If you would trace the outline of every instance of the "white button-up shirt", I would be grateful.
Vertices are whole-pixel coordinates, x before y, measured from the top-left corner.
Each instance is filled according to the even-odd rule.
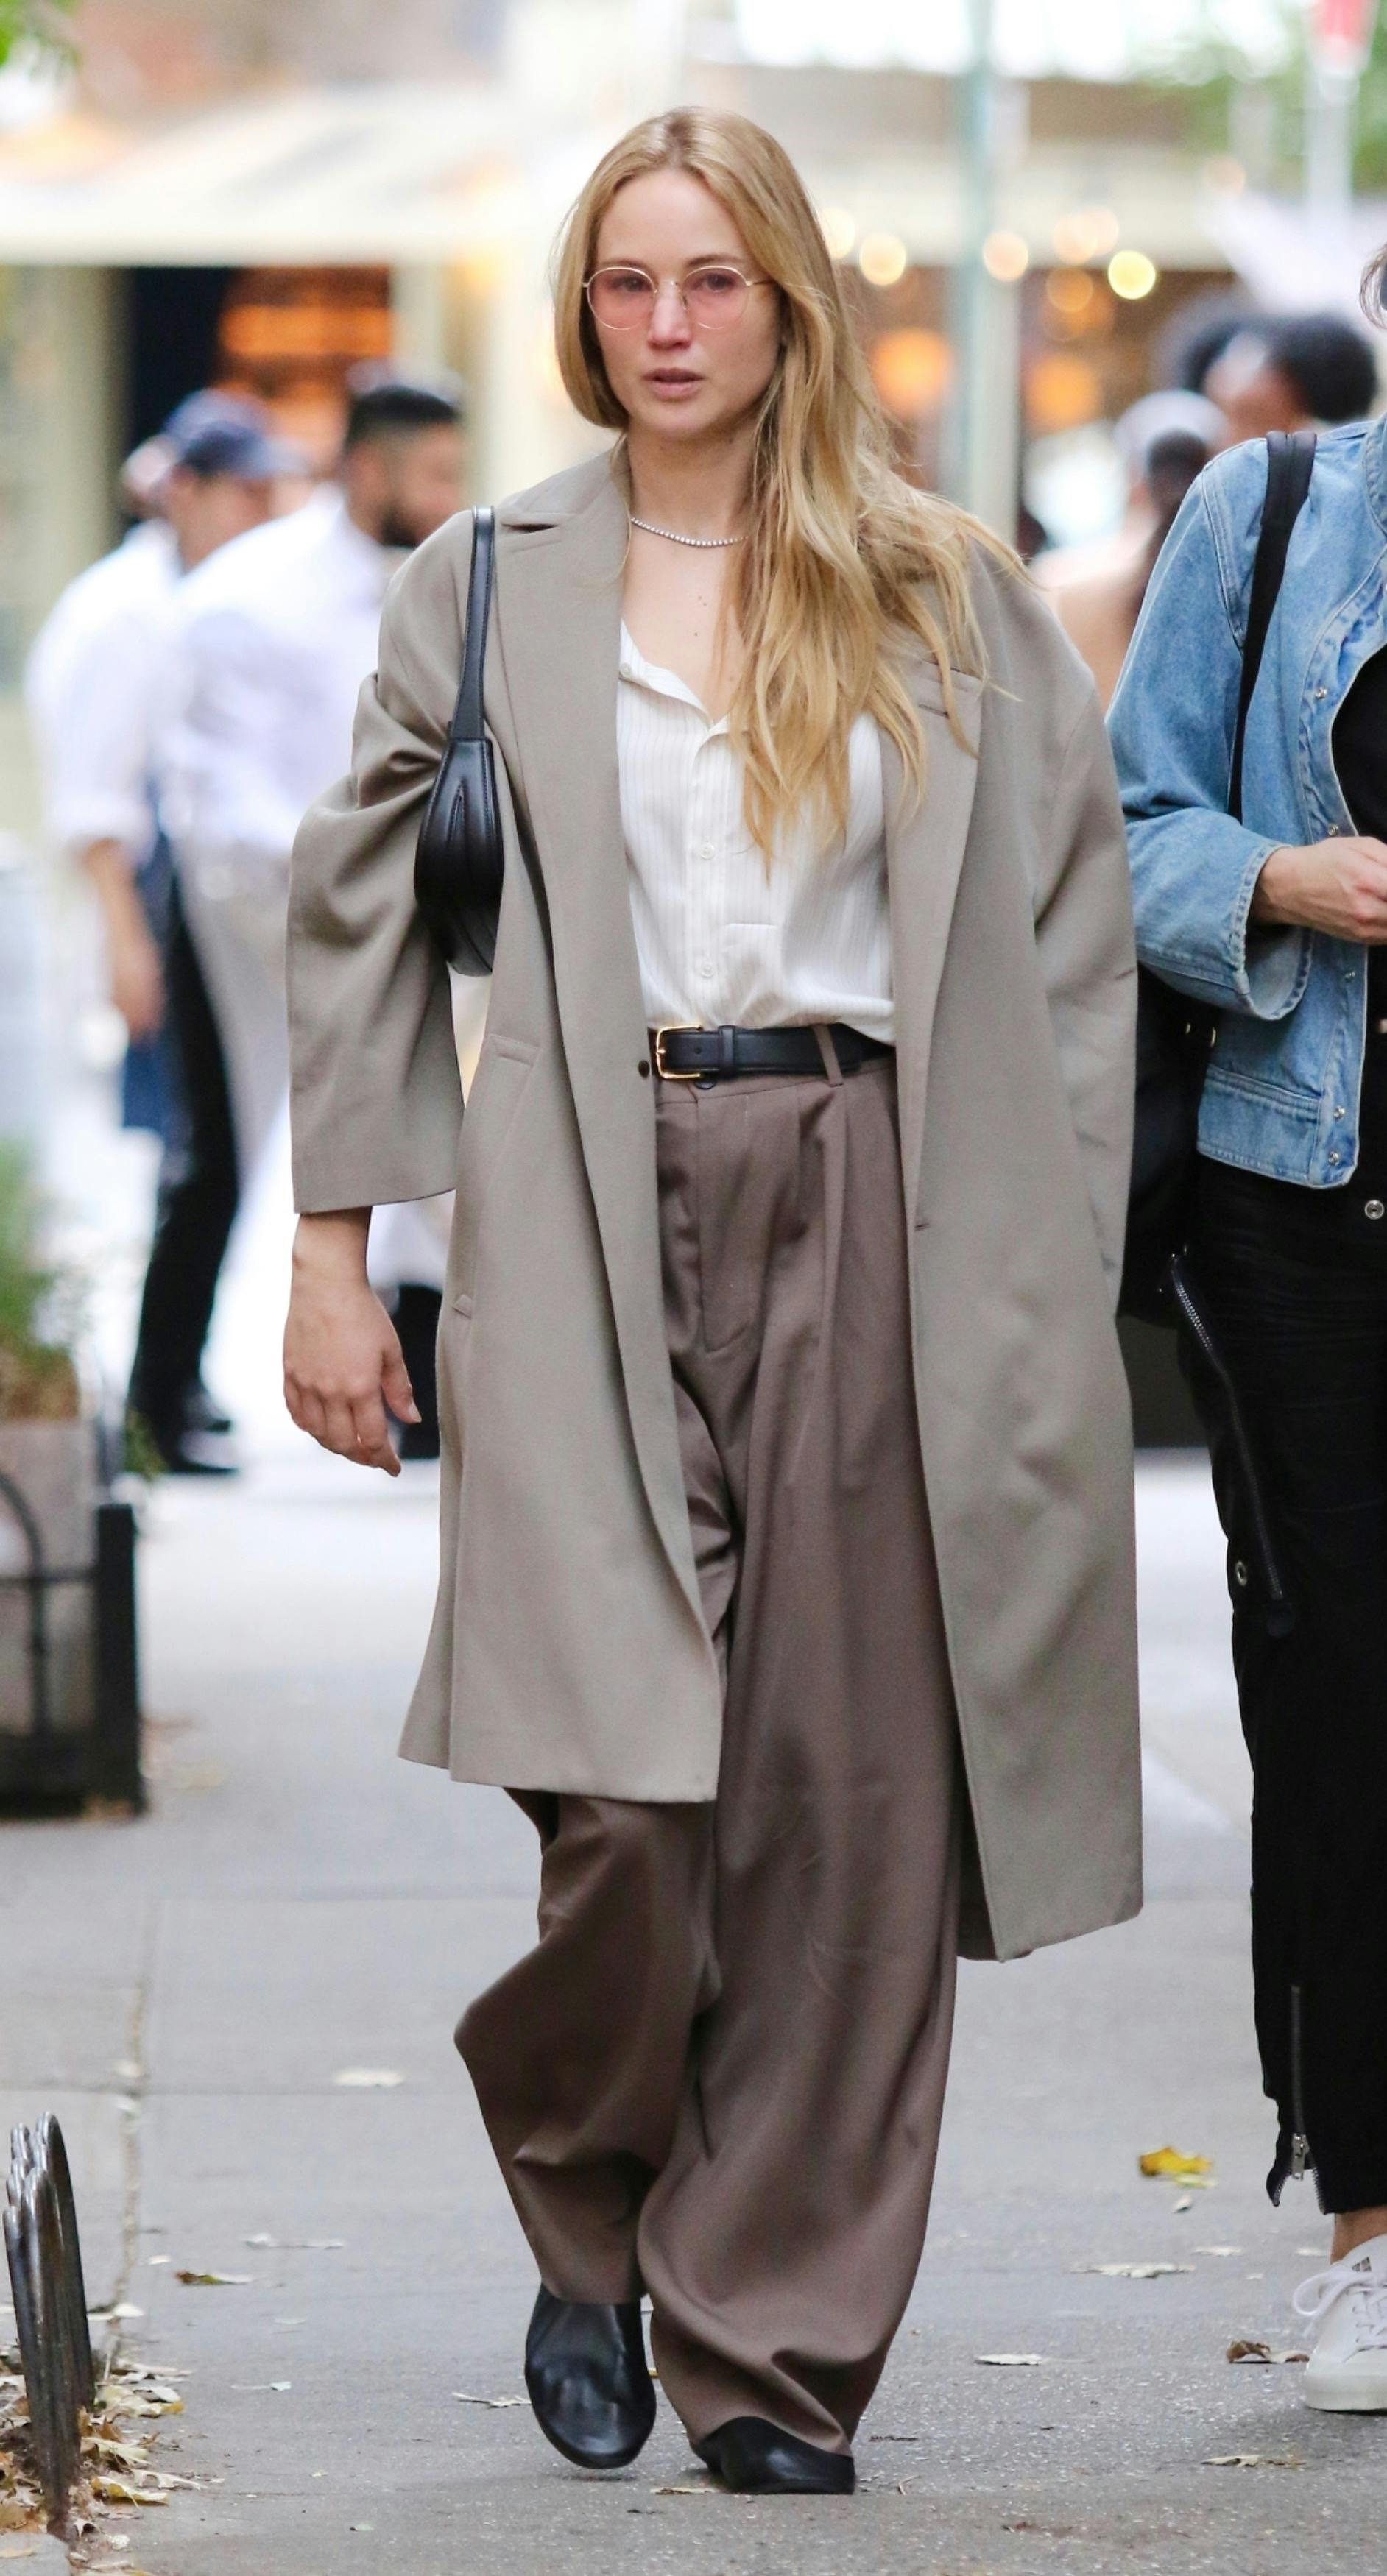
[[[180,592],[172,634],[169,715],[159,744],[160,810],[181,865],[220,893],[236,878],[244,887],[284,893],[292,843],[305,808],[349,768],[353,716],[362,682],[375,667],[381,606],[388,581],[402,559],[354,526],[338,487],[326,486],[298,510],[231,541],[188,577]]]
[[[183,573],[169,526],[156,521],[136,526],[119,546],[69,583],[39,631],[26,669],[26,696],[37,748],[47,829],[56,843],[74,852],[106,839],[122,845],[135,865],[143,864],[153,847],[157,831],[151,784],[153,745],[168,619]]]
[[[743,815],[743,768],[724,719],[714,723],[681,677],[646,660],[623,624],[617,714],[620,796],[630,895],[647,1024],[767,1027],[837,1020],[890,1044],[894,1036],[880,735],[874,721],[863,715],[851,728],[848,828],[823,848],[809,815],[781,835],[769,866],[749,837]]]

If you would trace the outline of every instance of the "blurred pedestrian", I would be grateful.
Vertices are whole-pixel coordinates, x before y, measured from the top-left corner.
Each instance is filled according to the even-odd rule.
[[[302,812],[349,760],[356,697],[375,663],[382,600],[405,554],[441,526],[460,504],[463,449],[461,388],[370,370],[354,382],[339,473],[298,510],[247,536],[188,583],[179,603],[170,676],[176,699],[159,747],[160,792],[174,854],[179,897],[205,982],[229,1090],[235,1164],[199,1261],[197,1311],[188,1319],[201,1347],[236,1206],[282,1105],[287,1081],[284,956],[289,853]],[[395,1278],[424,1396],[429,1396],[447,1231],[426,1210],[400,1217]],[[163,1447],[187,1348],[173,1354],[150,1338],[147,1370],[132,1384],[131,1399]],[[427,1420],[410,1431],[414,1455],[436,1448],[436,1431]]]
[[[100,902],[112,996],[130,1038],[122,1083],[125,1124],[153,1128],[165,1145],[156,1222],[156,1292],[142,1317],[134,1380],[165,1383],[156,1440],[166,1465],[193,1464],[210,1431],[229,1427],[200,1381],[201,1340],[191,1331],[200,1243],[216,1221],[210,1210],[224,1187],[228,1148],[223,1079],[209,1060],[206,999],[179,915],[155,791],[155,743],[165,682],[169,619],[182,582],[222,546],[268,518],[278,475],[293,461],[259,404],[212,390],[190,396],[123,469],[123,487],[146,515],[115,550],[70,583],[39,632],[25,676],[50,835],[82,865]]]
[[[1151,394],[1138,401],[1117,421],[1114,436],[1127,478],[1127,503],[1121,527],[1105,541],[1042,553],[1031,567],[1071,640],[1093,674],[1105,710],[1110,700],[1135,627],[1149,577],[1187,490],[1225,436],[1223,421],[1215,406],[1196,395],[1170,391]]]
[[[441,1356],[445,1543],[435,1628],[404,1740],[406,1755],[509,1788],[541,1835],[540,1944],[470,2006],[457,2038],[541,2275],[525,2361],[537,2421],[564,2457],[598,2468],[633,2459],[655,2420],[639,2303],[649,2291],[660,2381],[702,2459],[736,2490],[848,2492],[854,2436],[908,2299],[924,2237],[949,2047],[958,1941],[1016,1954],[1133,1913],[1139,1902],[1128,1405],[1112,1317],[1127,1190],[1134,972],[1121,820],[1093,686],[1003,544],[948,504],[902,483],[815,210],[780,145],[743,117],[683,109],[636,127],[592,174],[568,225],[556,275],[558,362],[577,412],[618,444],[500,508],[486,703],[498,752],[507,867],[487,1036],[461,1130],[446,973],[413,902],[414,851],[458,685],[472,533],[464,519],[417,555],[391,594],[350,778],[312,811],[295,850],[291,960],[298,1238],[285,1374],[294,1419],[343,1456],[389,1468],[385,1405],[409,1410],[407,1373],[362,1264],[369,1206],[459,1180]]]
[[[1230,442],[1262,438],[1271,432],[1344,424],[1368,417],[1378,406],[1378,381],[1375,351],[1363,332],[1334,313],[1299,316],[1262,316],[1235,333],[1209,367],[1203,390],[1226,417]]]
[[[1387,577],[1387,423],[1322,434],[1289,551],[1246,728],[1240,820],[1229,811],[1230,759],[1268,459],[1260,442],[1220,456],[1191,493],[1158,565],[1111,719],[1128,814],[1140,955],[1163,980],[1218,1014],[1199,1115],[1200,1158],[1190,1259],[1211,1339],[1190,1355],[1210,1434],[1229,1557],[1235,1667],[1253,1769],[1253,1936],[1257,2026],[1265,2083],[1280,2120],[1269,2191],[1308,2171],[1334,2221],[1330,2266],[1296,2301],[1318,2331],[1303,2390],[1311,2406],[1387,2411],[1387,1934],[1380,1838],[1387,1801],[1383,1642],[1387,1589]]]

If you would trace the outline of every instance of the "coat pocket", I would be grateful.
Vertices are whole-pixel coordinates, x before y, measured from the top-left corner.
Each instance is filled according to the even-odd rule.
[[[455,1311],[467,1316],[472,1308],[477,1261],[485,1203],[538,1054],[538,1047],[533,1042],[488,1034],[463,1114],[454,1223],[454,1281],[451,1301]]]

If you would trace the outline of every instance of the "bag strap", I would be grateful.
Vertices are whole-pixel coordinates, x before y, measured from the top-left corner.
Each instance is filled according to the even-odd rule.
[[[493,579],[495,510],[487,504],[474,509],[463,662],[459,687],[449,731],[449,740],[454,743],[484,740],[483,675]]]
[[[1309,490],[1316,448],[1316,437],[1312,431],[1272,432],[1267,437],[1267,482],[1252,578],[1229,787],[1228,812],[1241,821],[1244,748],[1247,723],[1272,616],[1282,583],[1291,535]]]

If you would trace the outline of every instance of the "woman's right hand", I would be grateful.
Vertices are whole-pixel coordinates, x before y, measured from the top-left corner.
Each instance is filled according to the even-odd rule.
[[[1387,944],[1387,844],[1371,837],[1343,835],[1310,845],[1284,845],[1271,851],[1258,878],[1251,906],[1251,921],[1264,926],[1291,925],[1322,931],[1341,939],[1364,944]]]
[[[366,1278],[367,1209],[301,1216],[294,1244],[291,1297],[284,1342],[285,1402],[295,1423],[326,1448],[357,1463],[397,1475],[400,1464],[389,1438],[385,1406],[400,1420],[420,1420],[394,1326]]]

